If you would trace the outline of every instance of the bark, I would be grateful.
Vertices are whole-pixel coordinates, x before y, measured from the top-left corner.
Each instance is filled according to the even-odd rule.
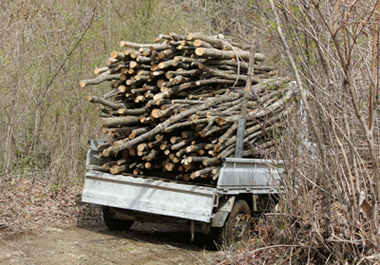
[[[96,85],[106,81],[116,80],[119,79],[121,74],[109,74],[111,75],[107,75],[101,76],[97,78],[92,79],[82,80],[79,83],[80,87],[84,87],[90,85]]]
[[[152,150],[145,158],[145,160],[150,161],[158,158],[159,151],[157,150]]]
[[[102,166],[104,170],[109,171],[110,171],[111,167],[117,163],[117,161],[110,161],[105,163],[102,165]]]
[[[126,58],[124,57],[126,57],[124,53],[116,51],[112,51],[111,53],[111,57],[118,60],[122,60]]]
[[[171,146],[171,150],[175,151],[176,150],[180,149],[188,144],[192,142],[193,139],[189,138],[190,139],[186,139],[176,144],[174,144]]]
[[[198,48],[195,50],[195,54],[201,57],[213,58],[220,59],[235,59],[249,61],[249,56],[250,52],[248,51],[243,51],[239,50],[235,51],[229,50],[231,51],[224,51],[222,50],[205,48],[201,47],[202,48]],[[264,54],[259,53],[255,53],[254,55],[255,61],[260,62],[264,61],[266,58]]]
[[[201,40],[202,39],[195,39],[193,43],[194,46],[197,47],[213,48],[214,47],[210,44]]]
[[[170,107],[164,110],[157,109],[153,109],[151,113],[152,117],[156,118],[155,119],[167,116],[174,112],[172,111],[182,105],[179,104],[175,104]]]
[[[231,126],[230,127],[221,137],[220,136],[218,140],[219,144],[221,144],[227,140],[227,138],[231,137],[233,132],[237,129],[238,123],[236,122]]]
[[[200,120],[192,121],[188,121],[177,123],[166,128],[165,131],[166,132],[168,133],[180,128],[191,126],[196,125],[194,124],[204,123],[208,123],[209,120],[207,119],[198,119]],[[187,137],[182,137],[185,138]]]
[[[146,128],[142,127],[144,128],[140,128],[132,130],[128,138],[131,140],[140,135],[147,132],[148,130],[148,128],[144,127]]]
[[[112,66],[119,62],[119,59],[117,59],[110,57],[112,58],[108,58],[105,60],[105,64],[108,66]]]
[[[194,179],[206,174],[215,172],[214,175],[217,172],[218,168],[216,167],[209,167],[204,169],[198,170],[196,171],[191,174],[191,179]]]
[[[174,77],[178,75],[185,76],[195,76],[199,75],[201,71],[197,69],[194,69],[190,70],[182,70],[172,71],[168,71],[165,73],[165,77],[168,79]]]
[[[200,144],[191,145],[186,147],[185,150],[188,153],[196,152],[204,148],[205,144],[206,143],[198,143]]]
[[[121,103],[114,103],[107,100],[103,98],[95,96],[88,96],[88,100],[92,103],[98,103],[103,105],[104,106],[110,107],[112,109],[120,109],[125,107],[125,104]]]
[[[119,152],[152,136],[160,132],[164,131],[167,127],[180,120],[186,117],[210,106],[215,104],[219,104],[232,99],[236,98],[237,94],[231,93],[220,97],[206,100],[206,103],[192,108],[181,113],[176,115],[173,117],[159,124],[155,128],[148,132],[130,141],[123,141],[117,146],[113,146],[108,148],[103,151],[103,155],[107,157],[110,156],[115,155]]]
[[[217,37],[204,35],[199,33],[190,33],[187,35],[187,39],[190,40],[194,40],[198,39],[207,43],[208,43],[213,46],[217,47],[221,49],[227,49],[230,47],[229,43],[228,43],[221,39]]]
[[[127,165],[125,164],[123,165],[113,165],[110,170],[111,173],[114,174],[119,174],[123,172],[127,169]]]
[[[222,78],[230,80],[236,80],[236,81],[240,80],[245,81],[247,80],[247,76],[245,75],[232,74],[221,70],[219,69],[203,65],[204,64],[198,64],[198,68],[199,68],[213,76]],[[259,80],[255,79],[257,80],[254,80],[254,83],[259,83]]]
[[[140,117],[134,116],[119,116],[121,117],[102,118],[101,121],[101,127],[107,127],[129,125],[133,125],[139,123],[140,119]]]
[[[200,162],[204,163],[202,162],[209,159],[209,157],[208,156],[198,157],[192,156],[190,156],[188,157],[184,159],[183,159],[182,163],[185,164],[187,164]]]
[[[129,133],[135,129],[140,128],[138,127],[123,127],[119,128],[103,128],[106,132],[113,133]]]
[[[141,44],[125,41],[121,41],[119,45],[121,47],[125,47],[130,48],[137,49],[137,50],[141,48],[149,48],[151,51],[156,50],[156,51],[163,50],[171,48],[171,46],[166,44]]]

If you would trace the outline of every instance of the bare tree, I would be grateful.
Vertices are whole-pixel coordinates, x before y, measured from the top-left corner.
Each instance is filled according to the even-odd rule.
[[[292,208],[292,214],[299,215],[302,211],[309,217],[296,220],[305,232],[307,225],[311,225],[316,233],[315,237],[328,252],[334,256],[334,260],[341,260],[348,255],[355,261],[364,260],[366,255],[379,246],[378,226],[379,222],[378,212],[379,194],[379,123],[377,105],[379,78],[378,64],[379,52],[378,46],[379,2],[357,1],[350,3],[346,1],[276,1],[270,0],[279,35],[301,91],[301,99],[306,110],[311,134],[308,139],[317,144],[321,158],[299,157],[304,163],[296,163],[288,151],[288,166],[306,189],[301,194],[313,194],[316,187],[321,197],[312,199],[300,195],[299,200],[306,199],[318,210]],[[320,219],[329,219],[328,227],[321,225]],[[318,204],[320,199],[325,200],[323,205]],[[309,236],[313,238],[313,232],[309,231]]]

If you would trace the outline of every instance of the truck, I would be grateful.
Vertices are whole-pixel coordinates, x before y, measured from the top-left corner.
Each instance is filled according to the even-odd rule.
[[[269,210],[282,192],[281,183],[281,161],[274,161],[266,159],[240,158],[225,158],[215,185],[210,185],[166,179],[159,176],[135,176],[131,174],[110,174],[101,170],[101,165],[105,162],[104,157],[99,156],[103,142],[90,140],[86,161],[86,170],[82,195],[82,202],[98,205],[102,207],[103,218],[106,226],[110,229],[117,230],[127,230],[133,225],[135,221],[161,223],[178,226],[186,226],[190,232],[189,239],[193,241],[196,232],[212,235],[218,244],[225,244],[248,239],[250,232],[251,217]]]

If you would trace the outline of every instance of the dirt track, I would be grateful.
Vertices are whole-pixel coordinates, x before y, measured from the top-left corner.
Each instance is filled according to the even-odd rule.
[[[135,223],[129,232],[116,232],[108,230],[101,222],[91,221],[63,228],[47,227],[35,234],[22,234],[5,238],[0,241],[0,264],[7,264],[130,264],[212,264],[221,253],[215,250],[210,239],[204,235],[196,234],[196,239],[194,243],[189,243],[190,232],[185,230],[161,225]]]

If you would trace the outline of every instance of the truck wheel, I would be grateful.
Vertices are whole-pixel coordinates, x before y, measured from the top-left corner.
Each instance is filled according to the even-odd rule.
[[[122,231],[127,231],[130,229],[134,222],[134,220],[127,220],[117,219],[117,218],[114,211],[109,207],[104,206],[103,209],[103,217],[105,225],[111,230]]]
[[[251,212],[249,206],[246,201],[242,200],[238,200],[234,205],[231,211],[227,220],[221,230],[217,239],[218,243],[223,245],[224,244],[228,245],[235,242],[248,240],[249,236],[249,232],[251,216]]]

